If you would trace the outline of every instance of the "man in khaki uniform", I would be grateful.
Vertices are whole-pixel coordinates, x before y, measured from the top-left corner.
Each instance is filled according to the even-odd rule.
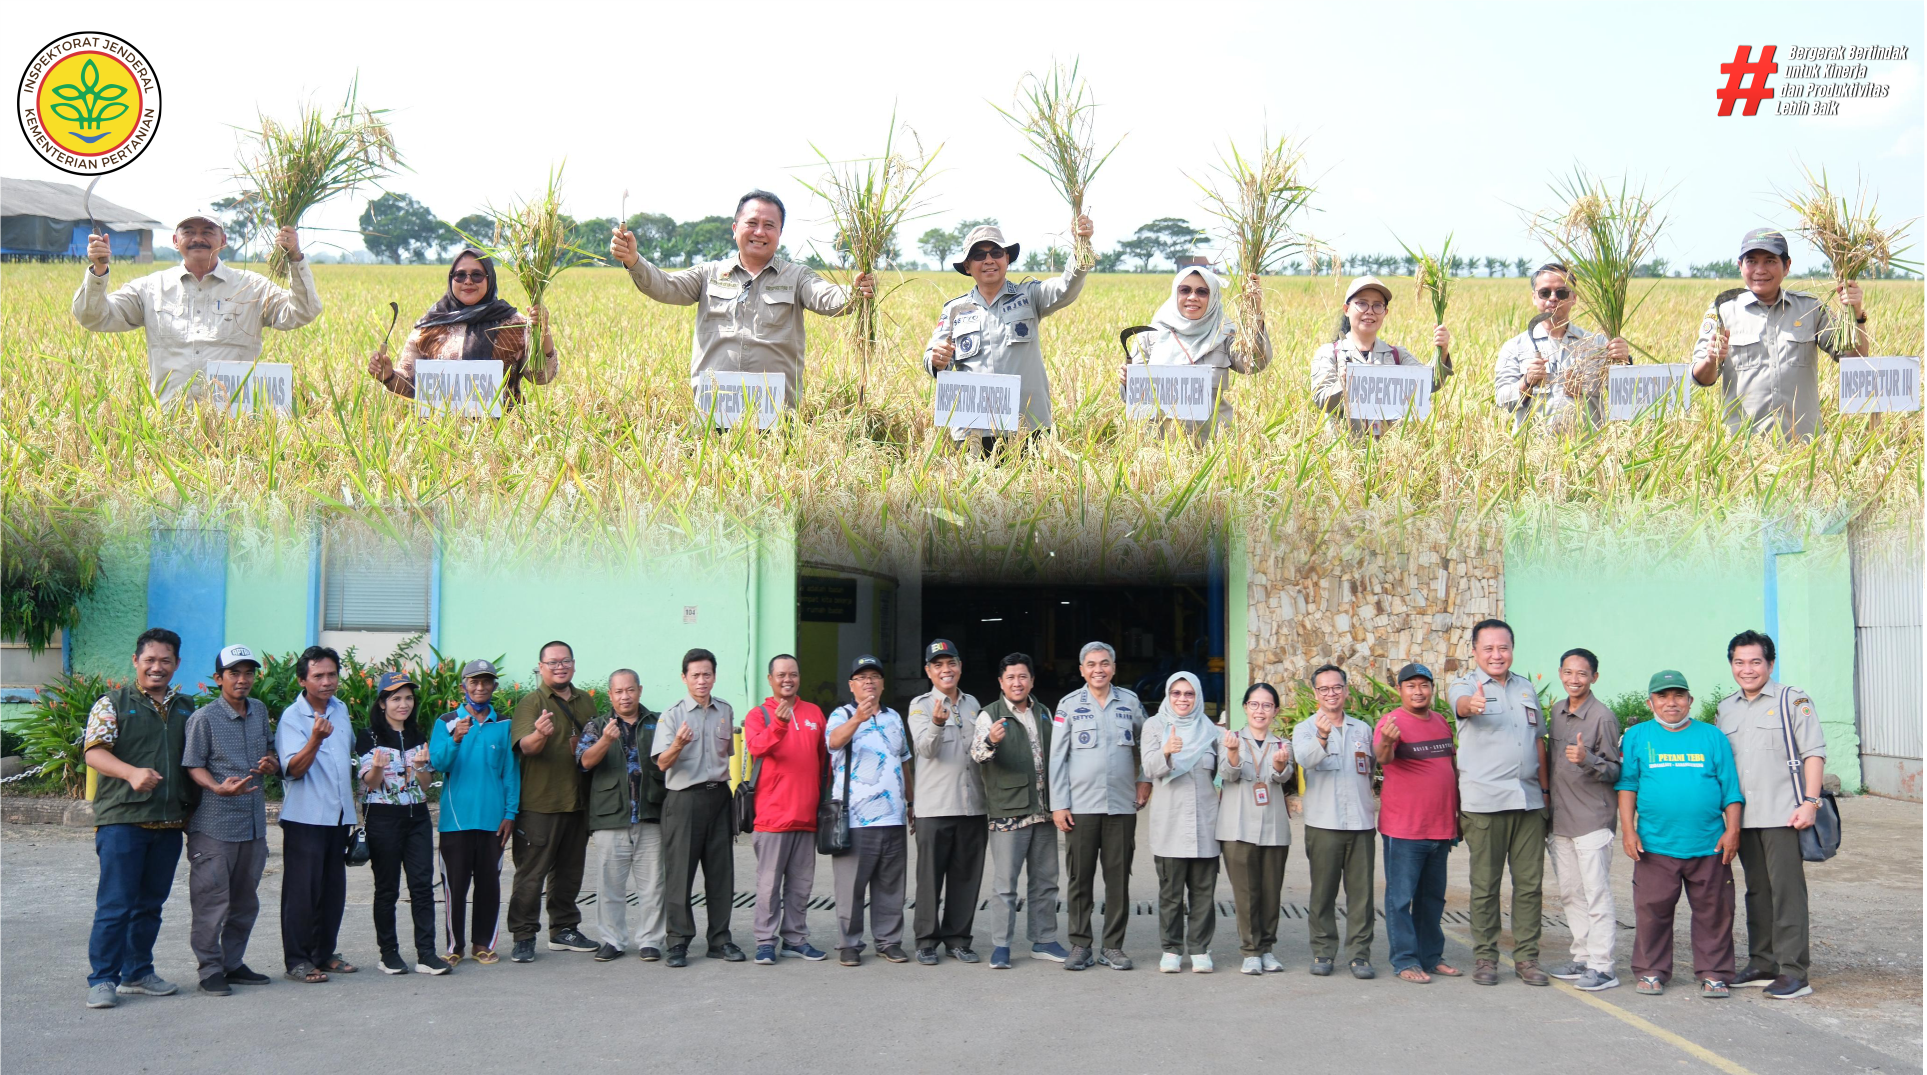
[[[1693,351],[1691,371],[1695,383],[1704,387],[1719,381],[1730,431],[1777,429],[1782,435],[1805,441],[1821,429],[1817,353],[1823,349],[1834,359],[1864,355],[1867,347],[1862,291],[1856,282],[1837,288],[1839,297],[1854,317],[1854,326],[1837,325],[1821,299],[1781,287],[1792,267],[1786,239],[1777,229],[1754,229],[1743,238],[1738,265],[1745,287],[1721,292],[1708,311]]]
[[[1727,648],[1732,675],[1741,690],[1720,700],[1716,722],[1731,744],[1744,798],[1739,855],[1745,878],[1749,960],[1734,985],[1763,987],[1768,999],[1791,999],[1810,994],[1807,890],[1798,830],[1811,827],[1819,807],[1826,755],[1824,736],[1809,695],[1795,688],[1783,686],[1772,677],[1777,654],[1772,638],[1750,629],[1734,637]],[[1790,729],[1799,761],[1792,763],[1785,743]]]
[[[617,229],[610,243],[611,257],[626,268],[637,289],[654,300],[673,305],[700,305],[692,340],[692,388],[705,372],[782,373],[786,379],[786,407],[796,407],[805,365],[804,308],[828,317],[844,314],[852,301],[852,292],[821,278],[815,271],[777,256],[787,212],[779,197],[766,191],[753,190],[739,198],[733,229],[737,255],[667,273],[639,256],[635,235],[624,226]],[[855,295],[868,298],[875,292],[871,274],[858,274],[854,281]]]
[[[916,761],[915,837],[917,845],[915,934],[917,963],[935,966],[945,948],[959,962],[978,963],[980,959],[971,946],[988,839],[985,793],[978,765],[970,750],[980,706],[974,696],[960,690],[961,653],[952,641],[938,638],[925,647],[925,673],[933,689],[914,698],[906,715]]]
[[[516,866],[506,920],[514,940],[511,962],[532,962],[545,890],[550,932],[548,946],[553,951],[595,952],[599,946],[580,932],[581,913],[576,900],[582,884],[588,838],[584,778],[576,762],[576,747],[584,728],[599,715],[594,699],[572,684],[575,662],[571,646],[559,640],[547,643],[538,651],[540,686],[517,702],[511,714],[511,739],[520,763],[520,801],[511,845]]]

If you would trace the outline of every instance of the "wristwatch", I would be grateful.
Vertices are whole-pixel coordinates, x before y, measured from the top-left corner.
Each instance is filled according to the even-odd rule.
[[[1865,324],[1869,318],[1863,313],[1855,316],[1855,324]]]
[[[1809,796],[1805,796],[1802,801],[1803,804],[1809,804],[1817,806],[1821,804],[1821,800],[1817,797]]]

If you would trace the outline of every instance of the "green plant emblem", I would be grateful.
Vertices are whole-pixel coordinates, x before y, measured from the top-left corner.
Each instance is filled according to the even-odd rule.
[[[124,116],[130,107],[119,100],[127,93],[128,87],[116,84],[102,86],[97,62],[89,58],[82,66],[79,83],[56,84],[48,87],[61,100],[51,105],[51,111],[60,118],[76,124],[83,130],[98,131],[104,124]],[[102,135],[91,138],[74,131],[75,136],[92,142]]]

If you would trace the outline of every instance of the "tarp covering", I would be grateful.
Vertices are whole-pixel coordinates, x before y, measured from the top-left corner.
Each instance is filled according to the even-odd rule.
[[[32,180],[0,179],[0,254],[85,257],[90,228],[84,188],[69,184]],[[140,232],[166,230],[164,223],[101,198],[97,192],[92,201],[93,218],[109,232],[111,253],[117,257],[135,257],[141,253]]]

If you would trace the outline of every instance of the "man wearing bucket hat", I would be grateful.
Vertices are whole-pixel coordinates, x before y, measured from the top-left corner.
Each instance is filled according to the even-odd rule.
[[[1824,349],[1834,360],[1867,354],[1868,340],[1862,290],[1856,282],[1836,286],[1836,296],[1853,317],[1854,325],[1840,324],[1821,298],[1782,287],[1792,267],[1786,236],[1773,228],[1757,228],[1744,235],[1737,264],[1744,287],[1720,292],[1707,312],[1692,354],[1691,376],[1699,387],[1719,383],[1729,430],[1777,431],[1783,436],[1805,441],[1821,428],[1817,352]]]
[[[436,720],[430,737],[430,767],[443,774],[439,821],[442,872],[446,898],[445,925],[449,963],[460,963],[465,939],[472,941],[470,955],[478,964],[497,964],[501,853],[511,840],[520,800],[520,768],[513,751],[510,720],[491,706],[498,679],[496,667],[487,660],[472,660],[462,668],[462,704]],[[471,885],[474,895],[471,932],[467,907]]]
[[[308,262],[301,252],[295,227],[281,227],[274,243],[289,255],[290,287],[282,289],[265,276],[227,265],[218,256],[228,240],[220,223],[198,213],[181,219],[172,240],[183,261],[134,280],[110,292],[110,262],[107,236],[96,234],[89,239],[89,266],[72,301],[72,315],[86,329],[99,332],[123,332],[146,328],[151,390],[161,402],[170,405],[185,397],[200,397],[206,390],[205,369],[210,360],[252,362],[260,358],[263,328],[289,331],[312,323],[323,310]]]
[[[1675,910],[1683,888],[1690,907],[1693,960],[1702,998],[1727,998],[1736,960],[1732,931],[1735,906],[1731,861],[1739,853],[1743,796],[1731,745],[1715,725],[1692,719],[1693,700],[1684,675],[1668,669],[1650,677],[1648,704],[1655,718],[1627,728],[1622,740],[1623,759],[1617,783],[1619,821],[1625,853],[1634,860],[1633,887],[1636,921],[1633,957],[1637,994],[1660,995],[1672,974]]]
[[[1050,392],[1038,326],[1040,320],[1072,304],[1080,296],[1086,274],[1073,257],[1059,278],[1042,281],[1031,279],[1012,284],[1007,273],[1016,262],[1022,244],[1006,242],[999,226],[988,224],[975,227],[964,240],[963,257],[951,267],[974,281],[974,288],[946,303],[925,350],[926,367],[934,374],[943,371],[1017,375],[1021,380],[1022,423],[1026,433],[1045,428],[1052,424]],[[1075,234],[1088,239],[1094,228],[1088,216],[1079,216],[1075,226]],[[995,435],[984,435],[976,446],[987,452],[995,445]],[[965,430],[955,430],[952,436],[961,443],[971,435]]]
[[[971,755],[971,739],[981,706],[973,696],[960,690],[961,654],[954,642],[939,638],[925,646],[923,667],[932,689],[912,699],[907,718],[916,757],[917,797],[916,959],[922,965],[936,965],[944,948],[960,962],[977,963],[980,957],[972,950],[972,936],[988,840],[988,825],[984,790],[977,761]]]
[[[220,693],[188,718],[182,764],[189,777],[202,788],[202,802],[187,821],[187,855],[190,866],[191,945],[197,958],[201,992],[217,996],[229,995],[233,984],[266,984],[270,978],[247,967],[243,959],[259,910],[258,887],[268,855],[264,776],[279,771],[266,704],[251,696],[260,662],[249,647],[235,643],[219,651],[213,677]]]
[[[1380,339],[1379,333],[1387,316],[1392,295],[1390,287],[1374,276],[1361,276],[1349,283],[1334,338],[1316,351],[1311,362],[1311,387],[1314,404],[1336,415],[1345,412],[1346,368],[1351,364],[1400,365],[1427,365],[1409,350]],[[1453,372],[1450,354],[1451,334],[1442,323],[1434,327],[1433,342],[1441,358],[1433,368],[1433,392],[1440,390]],[[1352,421],[1353,432],[1381,432],[1384,422]]]

